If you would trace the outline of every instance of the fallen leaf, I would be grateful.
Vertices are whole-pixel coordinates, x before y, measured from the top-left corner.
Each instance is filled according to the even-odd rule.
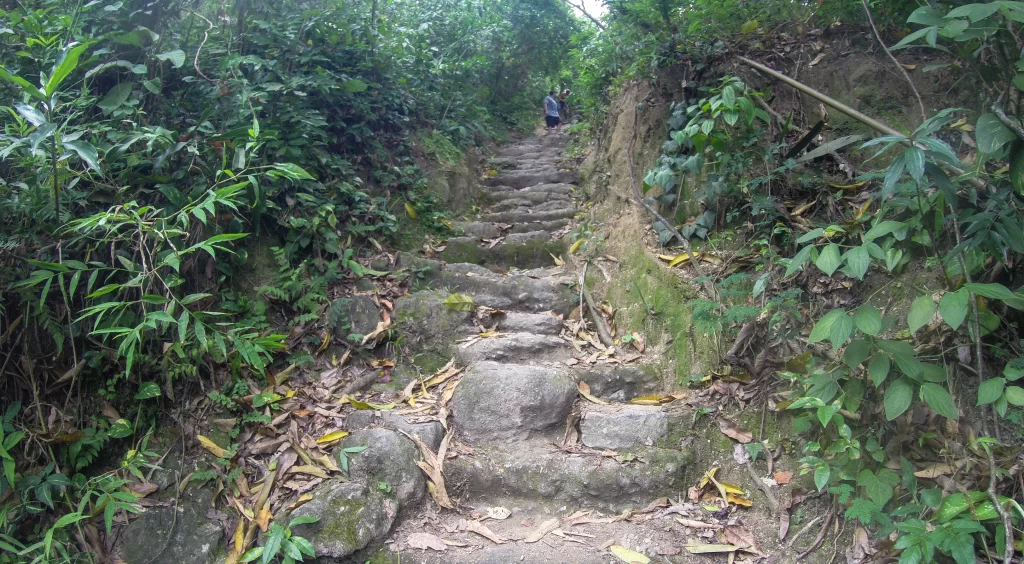
[[[328,433],[316,439],[316,444],[322,445],[336,442],[349,435],[349,432],[340,430]]]
[[[550,253],[549,254],[553,259],[556,266],[563,266],[564,264],[564,260]]]
[[[290,469],[288,473],[298,473],[310,475],[327,479],[329,476],[325,471],[318,466],[314,465],[302,465],[300,466],[296,466]]]
[[[504,507],[492,507],[488,508],[486,516],[491,519],[499,520],[503,520],[508,518],[512,513],[510,510]]]
[[[133,483],[128,485],[128,489],[132,491],[138,497],[144,497],[158,490],[158,486],[156,484],[145,482],[147,483]]]
[[[731,544],[741,547],[749,548],[753,553],[762,554],[752,533],[744,527],[740,525],[729,525],[724,529],[725,539]]]
[[[579,239],[570,246],[568,252],[571,254],[576,254],[576,253],[581,246],[584,241],[583,239]]]
[[[643,554],[632,550],[620,545],[613,545],[609,547],[610,552],[623,562],[630,564],[648,564],[651,562],[650,558]]]
[[[586,399],[596,404],[603,405],[608,405],[608,403],[596,397],[591,394],[590,386],[584,381],[580,381],[578,385],[578,390],[580,394]]]
[[[447,549],[447,545],[441,538],[429,533],[413,533],[405,540],[410,548],[425,550],[430,549],[436,551],[443,551]]]
[[[272,514],[269,508],[269,503],[266,503],[256,516],[254,521],[259,527],[262,532],[266,532],[272,518]]]
[[[727,501],[735,505],[746,507],[752,507],[752,502],[748,499],[736,494],[729,493],[726,497]]]
[[[364,336],[361,342],[361,345],[365,345],[369,342],[375,340],[385,333],[390,329],[390,323],[384,321],[380,321],[372,332]]]
[[[469,312],[474,310],[476,306],[473,298],[465,294],[458,293],[454,293],[447,296],[442,303],[450,309],[457,311]]]
[[[293,511],[302,505],[314,499],[313,494],[306,493],[299,496],[299,497],[295,502],[288,506],[288,511]]]
[[[814,66],[821,62],[824,57],[825,57],[825,53],[821,52],[807,65],[810,66]]]
[[[502,544],[506,542],[506,540],[492,531],[480,522],[476,521],[467,521],[466,524],[465,529],[469,531],[477,534],[497,544]]]
[[[198,435],[197,437],[202,447],[218,458],[229,459],[233,456],[233,453],[219,446],[206,436]]]
[[[927,465],[921,470],[914,473],[917,478],[933,479],[943,475],[952,474],[955,470],[959,468],[959,464],[955,467],[947,463],[934,463]]]
[[[724,526],[717,524],[707,523],[690,519],[686,519],[676,515],[675,520],[684,526],[692,528],[702,529],[721,530]]]
[[[686,548],[690,553],[695,554],[723,553],[734,552],[742,548],[733,545],[721,544],[694,544],[686,546]]]
[[[785,485],[790,483],[792,479],[792,472],[775,472],[773,475],[773,479],[780,485]]]
[[[524,539],[524,542],[529,543],[534,543],[539,541],[549,533],[559,527],[559,520],[556,518],[552,518],[542,523],[537,530],[533,532]]]
[[[746,444],[752,442],[753,438],[752,433],[743,429],[735,423],[727,419],[719,419],[719,426],[722,433],[738,442]]]

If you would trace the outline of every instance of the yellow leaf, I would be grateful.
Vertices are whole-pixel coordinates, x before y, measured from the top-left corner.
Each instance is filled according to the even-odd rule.
[[[686,253],[682,253],[674,257],[669,263],[668,267],[674,267],[687,261],[691,260],[691,256],[688,252]],[[693,253],[693,255],[698,258],[700,257],[700,253]]]
[[[716,466],[707,471],[702,478],[698,485],[698,488],[701,489],[705,487],[711,480],[713,480],[719,468]]]
[[[726,498],[728,502],[739,506],[748,507],[752,507],[752,502],[748,499],[735,494],[729,493]]]
[[[307,493],[301,495],[297,500],[288,507],[288,511],[293,511],[297,508],[306,503],[313,500],[314,498],[312,494]]]
[[[650,558],[643,554],[629,549],[620,545],[613,545],[608,549],[620,560],[628,564],[648,564],[651,562]]]
[[[749,34],[757,30],[760,24],[759,20],[754,19],[746,22],[742,25],[740,29],[740,33],[744,35]]]
[[[408,216],[412,219],[416,219],[417,217],[416,211],[410,202],[405,202],[405,208]]]
[[[658,257],[660,259],[667,262],[670,262],[680,255],[671,255],[659,254]]]
[[[320,345],[317,350],[317,355],[327,349],[331,341],[331,331],[325,331],[324,336]]]
[[[266,532],[270,522],[272,518],[272,514],[269,508],[269,503],[264,505],[264,506],[257,515],[255,522],[260,528],[262,532]]]
[[[746,495],[746,492],[741,488],[735,485],[730,484],[725,482],[719,482],[724,487],[726,492],[730,494],[736,494],[741,496]]]
[[[584,381],[580,381],[578,385],[578,390],[581,395],[588,400],[596,404],[603,405],[608,405],[608,403],[592,395],[590,389],[589,385]]]
[[[197,438],[201,443],[202,447],[218,458],[227,459],[232,458],[233,454],[229,451],[219,446],[206,436],[198,435]]]
[[[740,547],[734,545],[714,544],[695,544],[685,547],[689,552],[695,554],[723,553],[734,552],[740,550]]]
[[[349,402],[355,409],[362,410],[390,410],[395,407],[395,403],[382,404],[378,404],[356,400],[350,400]]]
[[[571,245],[569,249],[569,253],[574,254],[578,251],[581,246],[583,242],[583,239],[579,239]]]
[[[564,260],[550,253],[549,254],[553,259],[555,263],[556,266],[563,266],[564,264]]]
[[[325,454],[315,459],[319,464],[328,470],[332,472],[341,472],[341,470],[334,461],[329,454]]]
[[[316,444],[323,444],[332,443],[338,441],[343,438],[349,435],[349,432],[345,431],[335,431],[326,434],[316,439]]]
[[[313,465],[303,465],[292,467],[289,471],[289,473],[299,473],[327,479],[329,476],[324,470],[317,466]]]
[[[852,190],[860,187],[866,184],[866,180],[852,184],[845,185],[833,184],[828,184],[831,188],[843,190]]]
[[[245,525],[246,521],[240,518],[233,536],[233,552],[234,552],[240,555],[243,551],[244,547]]]

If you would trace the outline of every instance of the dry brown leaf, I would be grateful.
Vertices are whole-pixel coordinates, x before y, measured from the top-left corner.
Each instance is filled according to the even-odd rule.
[[[592,395],[590,387],[585,381],[580,381],[578,385],[578,390],[580,394],[586,399],[596,404],[603,405],[608,405],[608,403]]]
[[[675,516],[675,520],[684,526],[692,528],[701,529],[721,530],[724,526],[717,524],[707,523]]]
[[[529,543],[534,543],[539,541],[549,533],[559,527],[559,519],[555,518],[547,520],[540,525],[537,530],[533,532],[524,539],[524,542]]]
[[[821,62],[824,57],[825,57],[825,53],[823,52],[817,55],[808,65],[809,66],[814,66]]]
[[[428,480],[428,492],[439,506],[448,509],[454,509],[454,505],[447,494],[442,470],[445,455],[452,436],[451,429],[444,437],[437,453],[433,452],[418,436],[412,435],[403,430],[398,431],[412,440],[417,445],[424,460],[417,460],[417,464],[426,475]]]
[[[724,534],[726,541],[734,545],[745,548],[749,548],[753,552],[757,554],[762,554],[752,533],[744,527],[740,525],[730,525],[725,528]]]
[[[325,471],[318,466],[314,465],[302,465],[300,466],[296,466],[290,469],[290,473],[299,473],[327,479],[329,476]]]
[[[475,533],[497,544],[502,544],[506,542],[506,539],[498,535],[481,523],[477,521],[465,521],[465,530]]]
[[[773,475],[773,479],[780,485],[785,485],[790,483],[792,479],[792,472],[775,472]]]
[[[510,510],[504,507],[492,507],[487,510],[486,517],[491,519],[498,520],[503,520],[508,518],[512,513]]]
[[[440,538],[431,533],[413,533],[405,540],[410,548],[425,550],[443,551],[447,549],[447,544]]]
[[[719,419],[719,426],[722,433],[731,438],[741,443],[746,444],[753,441],[753,437],[752,433],[744,429],[732,421],[722,418],[724,419]]]
[[[269,507],[270,503],[266,503],[263,507],[257,514],[254,520],[255,524],[260,528],[261,532],[266,532],[270,522],[273,517]]]
[[[914,473],[917,478],[933,479],[940,476],[954,473],[958,469],[961,464],[953,465],[946,463],[934,463],[927,465],[921,470]]]
[[[707,544],[699,543],[686,546],[686,548],[690,553],[695,554],[725,553],[738,551],[742,547],[724,544]]]
[[[142,498],[158,490],[160,488],[155,484],[147,482],[143,483],[133,483],[128,485],[128,489],[132,491],[138,497]]]

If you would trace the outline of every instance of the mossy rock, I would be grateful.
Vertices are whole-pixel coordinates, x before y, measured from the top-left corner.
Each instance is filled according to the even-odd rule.
[[[185,562],[199,564],[212,564],[223,560],[223,532],[218,522],[210,520],[206,514],[211,505],[213,493],[211,488],[192,488],[185,491],[175,507],[148,508],[137,518],[132,521],[121,540],[122,557],[127,564],[177,564]]]
[[[316,523],[295,526],[292,533],[309,539],[315,548],[318,557],[341,558],[365,547],[372,541],[383,537],[390,531],[397,514],[397,503],[385,497],[365,484],[334,479],[321,485],[313,491],[313,500],[301,506],[293,513],[293,517],[308,516],[319,518]]]
[[[474,238],[454,238],[449,240],[448,245],[441,255],[443,259],[451,263],[468,263],[496,267],[528,269],[552,266],[554,262],[552,255],[559,256],[566,252],[567,246],[563,240],[530,240],[520,243],[502,243],[490,248],[483,246]]]

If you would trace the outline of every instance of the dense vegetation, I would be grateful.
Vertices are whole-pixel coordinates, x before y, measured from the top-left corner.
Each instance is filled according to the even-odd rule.
[[[606,30],[577,43],[572,73],[591,121],[580,129],[600,135],[604,121],[600,114],[620,89],[636,78],[649,82],[640,92],[672,92],[641,100],[637,113],[650,103],[671,103],[662,155],[642,179],[643,196],[667,218],[651,217],[658,245],[683,245],[678,255],[664,255],[670,266],[695,263],[712,292],[690,303],[695,329],[724,343],[725,359],[759,386],[769,386],[780,409],[794,413],[793,427],[801,436],[801,469],[819,490],[832,494],[842,516],[888,544],[903,564],[945,559],[973,563],[977,552],[1010,563],[1024,523],[1018,471],[1024,350],[1018,331],[1024,299],[1021,283],[1024,135],[1020,104],[1024,63],[1019,27],[1024,20],[1024,2],[990,2],[681,2],[653,1],[609,4]],[[951,84],[970,77],[970,107],[929,109],[912,101],[916,121],[864,126],[865,134],[841,135],[812,122],[796,123],[799,113],[770,115],[774,93],[759,90],[733,74],[718,70],[735,54],[784,62],[791,45],[857,29],[869,42],[886,41],[897,58],[908,49],[930,61],[911,80],[928,80],[929,73],[952,68]],[[909,287],[908,307],[896,316],[878,295],[895,287]],[[946,423],[908,434],[907,425],[923,419]],[[940,288],[904,272],[936,272]],[[858,288],[851,303],[834,299],[844,286]],[[843,177],[848,158],[857,163],[857,177]],[[684,92],[659,81],[684,80]],[[766,446],[756,443],[749,453],[756,458]],[[766,84],[763,75],[747,74],[755,83]]]
[[[511,129],[529,127],[577,23],[563,4],[549,0],[479,0],[316,2],[246,0],[230,3],[147,0],[119,2],[41,1],[0,3],[0,159],[0,396],[6,412],[0,432],[0,562],[89,560],[82,528],[109,529],[115,513],[134,510],[123,478],[145,470],[147,429],[156,421],[158,398],[217,372],[261,375],[272,362],[307,363],[320,340],[285,343],[288,328],[318,322],[327,306],[327,284],[365,274],[366,255],[382,245],[416,244],[415,233],[445,233],[450,226],[416,158],[459,158],[461,152],[501,138]],[[236,277],[247,268],[255,237],[274,246],[280,275],[258,296],[236,291]],[[95,462],[110,443],[113,454],[130,452],[119,469],[109,472]]]

